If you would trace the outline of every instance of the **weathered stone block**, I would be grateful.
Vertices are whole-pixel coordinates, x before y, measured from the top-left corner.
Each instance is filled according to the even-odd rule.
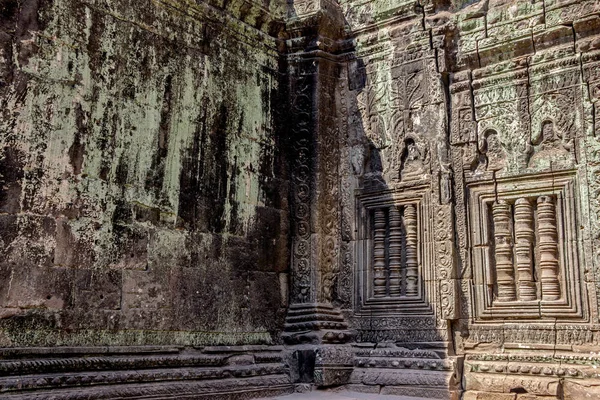
[[[517,393],[494,393],[474,391],[467,391],[463,396],[463,400],[513,400],[517,399]]]
[[[349,346],[322,346],[316,349],[316,354],[314,374],[314,380],[316,385],[321,387],[338,386],[349,383],[353,369],[354,359],[353,349]]]
[[[578,380],[566,379],[563,384],[563,399],[595,399],[600,398],[600,380]]]
[[[122,286],[122,271],[116,270],[95,270],[84,269],[75,271],[74,292],[74,302],[75,306],[84,310],[99,309],[115,310],[121,308]]]

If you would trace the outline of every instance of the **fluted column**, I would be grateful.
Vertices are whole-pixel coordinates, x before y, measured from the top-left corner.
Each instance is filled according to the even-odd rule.
[[[495,249],[496,272],[498,288],[498,301],[512,301],[516,300],[512,246],[512,236],[510,227],[512,218],[510,205],[505,200],[500,200],[493,204],[493,217],[494,227]]]
[[[417,213],[415,205],[411,204],[404,207],[404,219],[406,234],[406,296],[418,296],[418,264],[417,247],[418,243],[417,224]]]
[[[402,243],[401,214],[397,206],[391,206],[389,210],[389,222],[390,226],[389,239],[389,279],[390,287],[389,294],[393,297],[397,297],[401,295],[402,263]]]
[[[386,215],[383,209],[379,208],[374,211],[374,240],[373,250],[374,284],[374,297],[384,297],[386,293],[385,258]]]
[[[515,203],[514,209],[515,221],[515,246],[517,273],[517,288],[519,300],[537,300],[537,292],[533,275],[533,245],[535,237],[533,227],[533,207],[529,201],[524,198],[520,198]]]
[[[561,296],[561,292],[558,277],[558,269],[559,265],[558,256],[558,238],[556,222],[556,208],[554,200],[551,196],[540,196],[537,201],[538,203],[538,217],[539,247],[541,278],[542,300],[558,300]]]

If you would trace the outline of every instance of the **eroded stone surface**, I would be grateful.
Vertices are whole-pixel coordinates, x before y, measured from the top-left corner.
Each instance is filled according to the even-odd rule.
[[[8,0],[0,5],[0,340],[0,394],[15,398],[123,398],[139,396],[238,398],[285,394],[306,387],[340,387],[367,393],[458,399],[573,399],[597,397],[600,332],[598,307],[600,218],[599,188],[600,6],[597,1],[359,1],[299,0],[291,2]]]
[[[306,400],[311,399],[320,400],[318,399],[327,400],[416,400],[419,398],[404,396],[382,395],[343,391],[330,392],[328,391],[321,391],[317,392],[313,391],[306,393],[298,393],[276,397],[273,399],[282,400]]]

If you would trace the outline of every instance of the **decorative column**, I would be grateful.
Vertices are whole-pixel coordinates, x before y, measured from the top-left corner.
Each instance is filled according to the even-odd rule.
[[[415,205],[411,204],[404,207],[404,219],[406,234],[406,296],[418,296],[418,264],[417,247],[418,243],[417,224],[417,214]]]
[[[373,268],[374,297],[384,297],[386,294],[386,273],[385,268],[386,264],[385,255],[386,221],[385,211],[379,208],[374,211],[374,227],[373,250]]]
[[[337,73],[341,68],[343,59],[337,57],[337,48],[328,46],[342,38],[343,29],[330,29],[334,23],[336,27],[344,27],[343,14],[338,5],[327,3],[327,7],[321,8],[322,0],[310,0],[294,4],[297,19],[288,33],[293,38],[280,75],[281,100],[288,108],[276,114],[279,128],[282,132],[281,145],[284,155],[290,162],[290,219],[291,253],[289,303],[282,338],[289,345],[313,345],[311,354],[309,358],[298,357],[298,363],[314,364],[314,350],[317,346],[346,343],[355,335],[339,309],[334,304],[340,262],[339,251],[340,245],[339,216],[340,200],[340,139],[346,132],[340,132],[341,111],[339,102],[341,77]],[[320,379],[329,380],[327,372]],[[320,43],[319,49],[314,49],[314,43]],[[312,369],[314,365],[301,368]],[[315,18],[316,14],[324,18]],[[329,369],[324,366],[321,371]]]
[[[537,201],[538,205],[538,221],[540,265],[541,275],[542,300],[558,300],[561,296],[560,284],[558,278],[558,269],[559,265],[558,258],[558,238],[556,222],[556,213],[554,199],[550,196],[540,196]]]
[[[517,288],[519,300],[537,300],[537,292],[533,274],[533,245],[535,238],[533,227],[533,207],[528,199],[520,198],[515,203],[514,209],[515,221],[515,246],[517,273]]]
[[[344,94],[341,83],[347,77],[339,72],[346,69],[345,58],[338,56],[347,50],[337,47],[340,40],[345,38],[343,12],[339,5],[329,0],[303,0],[290,2],[295,22],[287,31],[289,42],[283,57],[280,88],[282,105],[290,108],[277,113],[282,132],[281,143],[286,157],[290,162],[290,201],[292,251],[290,297],[282,338],[289,346],[289,376],[294,381],[311,381],[318,386],[338,386],[347,384],[354,365],[352,348],[345,344],[353,339],[357,331],[351,330],[339,308],[335,304],[337,283],[340,276],[340,174],[341,154],[340,139],[345,136],[341,98]]]
[[[401,215],[397,206],[391,206],[389,210],[389,222],[390,226],[389,241],[389,273],[390,291],[389,293],[391,297],[397,297],[401,295],[402,262],[401,258],[402,244]]]
[[[503,200],[493,203],[493,214],[495,247],[495,254],[496,270],[498,290],[498,301],[512,301],[516,300],[516,296],[513,261],[511,223],[511,208],[509,204]]]

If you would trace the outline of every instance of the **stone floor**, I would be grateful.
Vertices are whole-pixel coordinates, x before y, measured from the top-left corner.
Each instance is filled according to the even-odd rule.
[[[318,391],[310,391],[312,392],[298,393],[270,398],[270,400],[345,400],[425,400],[427,399],[404,396],[386,395],[371,394],[352,392],[344,391],[340,392]]]

